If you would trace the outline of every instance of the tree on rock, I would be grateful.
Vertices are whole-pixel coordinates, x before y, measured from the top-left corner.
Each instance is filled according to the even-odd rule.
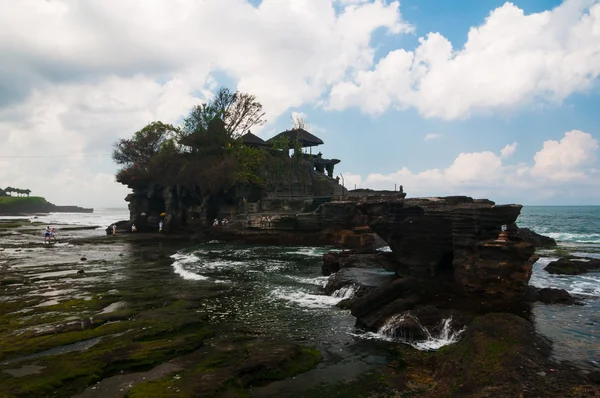
[[[148,177],[151,172],[151,164],[162,151],[172,152],[177,150],[175,139],[179,134],[179,130],[171,125],[157,121],[149,124],[139,131],[135,133],[131,139],[121,139],[115,144],[112,157],[117,164],[125,166],[117,175],[118,182],[129,182],[137,177]]]
[[[232,92],[227,88],[221,88],[213,99],[209,102],[194,107],[184,122],[184,134],[187,135],[201,131],[206,131],[210,122],[218,118],[223,121],[225,130],[231,139],[235,139],[248,131],[253,127],[263,125],[266,121],[264,118],[265,114],[261,104],[257,101],[254,95],[238,92],[240,91]]]

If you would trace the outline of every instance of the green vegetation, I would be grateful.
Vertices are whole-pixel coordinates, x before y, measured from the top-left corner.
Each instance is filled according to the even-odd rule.
[[[247,388],[251,386],[264,384],[273,381],[286,379],[314,368],[322,359],[320,352],[314,348],[302,347],[292,344],[280,342],[254,342],[242,345],[241,341],[229,348],[217,348],[205,356],[195,365],[187,369],[173,373],[161,379],[142,383],[130,390],[127,396],[131,398],[142,397],[197,397],[232,396],[245,397],[249,396]]]
[[[53,206],[42,197],[24,197],[6,196],[2,196],[0,199],[0,213],[21,212],[34,212],[38,211],[42,212],[46,210],[49,206]]]
[[[222,88],[212,101],[193,108],[184,120],[182,127],[177,127],[157,121],[149,124],[134,134],[131,139],[122,139],[114,145],[113,160],[122,167],[117,174],[117,181],[129,185],[143,185],[150,182],[166,187],[175,187],[180,196],[199,204],[211,197],[222,198],[239,186],[262,189],[268,186],[276,189],[276,185],[288,185],[295,175],[299,181],[309,180],[305,169],[301,167],[302,149],[299,143],[286,140],[278,140],[269,148],[257,148],[243,144],[242,135],[252,127],[264,124],[262,105],[251,95]],[[294,155],[291,159],[287,152],[294,148]]]
[[[13,193],[17,194],[17,196],[21,196],[26,195],[28,198],[31,191],[30,189],[25,189],[15,188],[8,186],[10,187],[5,188],[4,190],[0,189],[0,197],[5,196],[7,195],[12,196],[12,192]]]
[[[33,303],[26,301],[0,303],[0,362],[79,342],[84,343],[93,339],[100,339],[91,347],[82,351],[25,359],[16,364],[0,365],[0,396],[48,396],[59,390],[62,396],[69,396],[84,389],[90,384],[121,371],[144,370],[173,358],[195,350],[202,346],[204,340],[213,334],[204,315],[194,310],[194,303],[182,300],[167,301],[156,299],[150,293],[130,291],[119,295],[99,295],[87,300],[75,299],[54,305],[41,307],[30,307]],[[2,371],[21,367],[30,363],[44,368],[38,373],[21,377],[14,377]],[[126,309],[106,314],[97,314],[100,310],[118,300],[127,300],[130,304]],[[25,306],[31,309],[25,314],[17,311]]]

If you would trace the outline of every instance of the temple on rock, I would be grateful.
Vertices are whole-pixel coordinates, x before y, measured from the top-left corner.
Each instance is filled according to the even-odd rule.
[[[265,217],[272,219],[312,212],[324,203],[347,200],[349,191],[344,187],[343,179],[335,175],[335,167],[341,160],[325,158],[321,152],[314,154],[314,148],[324,144],[323,140],[302,128],[295,128],[284,131],[265,141],[249,131],[239,138],[243,145],[268,153],[268,163],[262,167],[260,174],[263,182],[259,184],[237,184],[232,188],[217,194],[210,194],[200,191],[197,187],[137,180],[128,182],[133,191],[126,199],[129,203],[130,221],[141,231],[155,229],[162,218],[168,231],[187,226],[214,224],[214,220],[236,219],[249,228],[261,228],[275,223],[263,222]],[[213,137],[226,135],[213,135],[197,132],[178,141],[184,148],[184,155],[205,151],[227,144],[216,141]],[[355,190],[350,193],[360,200],[366,200],[374,194],[404,197],[405,193],[401,191],[389,191]],[[207,128],[217,131],[225,129],[222,121],[216,120]]]

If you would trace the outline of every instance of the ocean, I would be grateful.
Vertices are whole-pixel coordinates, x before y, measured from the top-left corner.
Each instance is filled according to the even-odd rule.
[[[571,306],[534,304],[534,312],[536,326],[540,332],[554,341],[554,355],[559,359],[576,362],[580,365],[600,368],[600,272],[589,273],[575,276],[549,274],[543,269],[548,263],[568,254],[596,258],[600,258],[600,206],[525,206],[517,222],[520,227],[530,228],[539,233],[553,238],[558,242],[557,250],[538,250],[541,257],[535,264],[530,284],[539,288],[548,287],[564,289],[581,300],[583,306]]]
[[[353,316],[335,306],[349,292],[340,292],[337,297],[322,296],[321,290],[327,280],[320,273],[323,254],[333,248],[315,248],[232,245],[215,242],[185,247],[172,256],[170,279],[201,288],[216,284],[228,284],[235,292],[244,289],[247,299],[243,302],[228,300],[207,304],[207,310],[221,314],[223,320],[243,324],[247,327],[288,338],[319,340],[326,335],[339,342],[360,338],[360,333],[353,329]],[[535,264],[530,284],[539,288],[550,287],[565,289],[583,302],[581,306],[548,305],[539,303],[533,305],[534,322],[541,333],[554,341],[554,354],[557,359],[571,361],[580,366],[593,368],[600,367],[600,272],[574,276],[550,275],[543,268],[551,261],[566,254],[600,257],[600,206],[525,206],[517,222],[520,227],[527,227],[558,240],[557,250],[540,250],[541,259]],[[106,227],[116,221],[128,219],[127,209],[98,209],[93,214],[55,213],[32,219],[49,224],[99,225],[98,229],[88,233],[102,235]],[[442,345],[456,340],[456,336],[433,336],[429,347]]]

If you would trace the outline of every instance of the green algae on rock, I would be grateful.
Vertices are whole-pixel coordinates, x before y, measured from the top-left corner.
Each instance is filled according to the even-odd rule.
[[[322,359],[320,352],[316,349],[285,342],[252,342],[244,345],[238,344],[229,347],[224,341],[223,345],[210,352],[194,366],[186,370],[175,372],[161,379],[139,384],[129,391],[127,396],[131,398],[154,396],[169,397],[181,397],[248,396],[248,387],[288,378],[307,371],[315,367]]]

